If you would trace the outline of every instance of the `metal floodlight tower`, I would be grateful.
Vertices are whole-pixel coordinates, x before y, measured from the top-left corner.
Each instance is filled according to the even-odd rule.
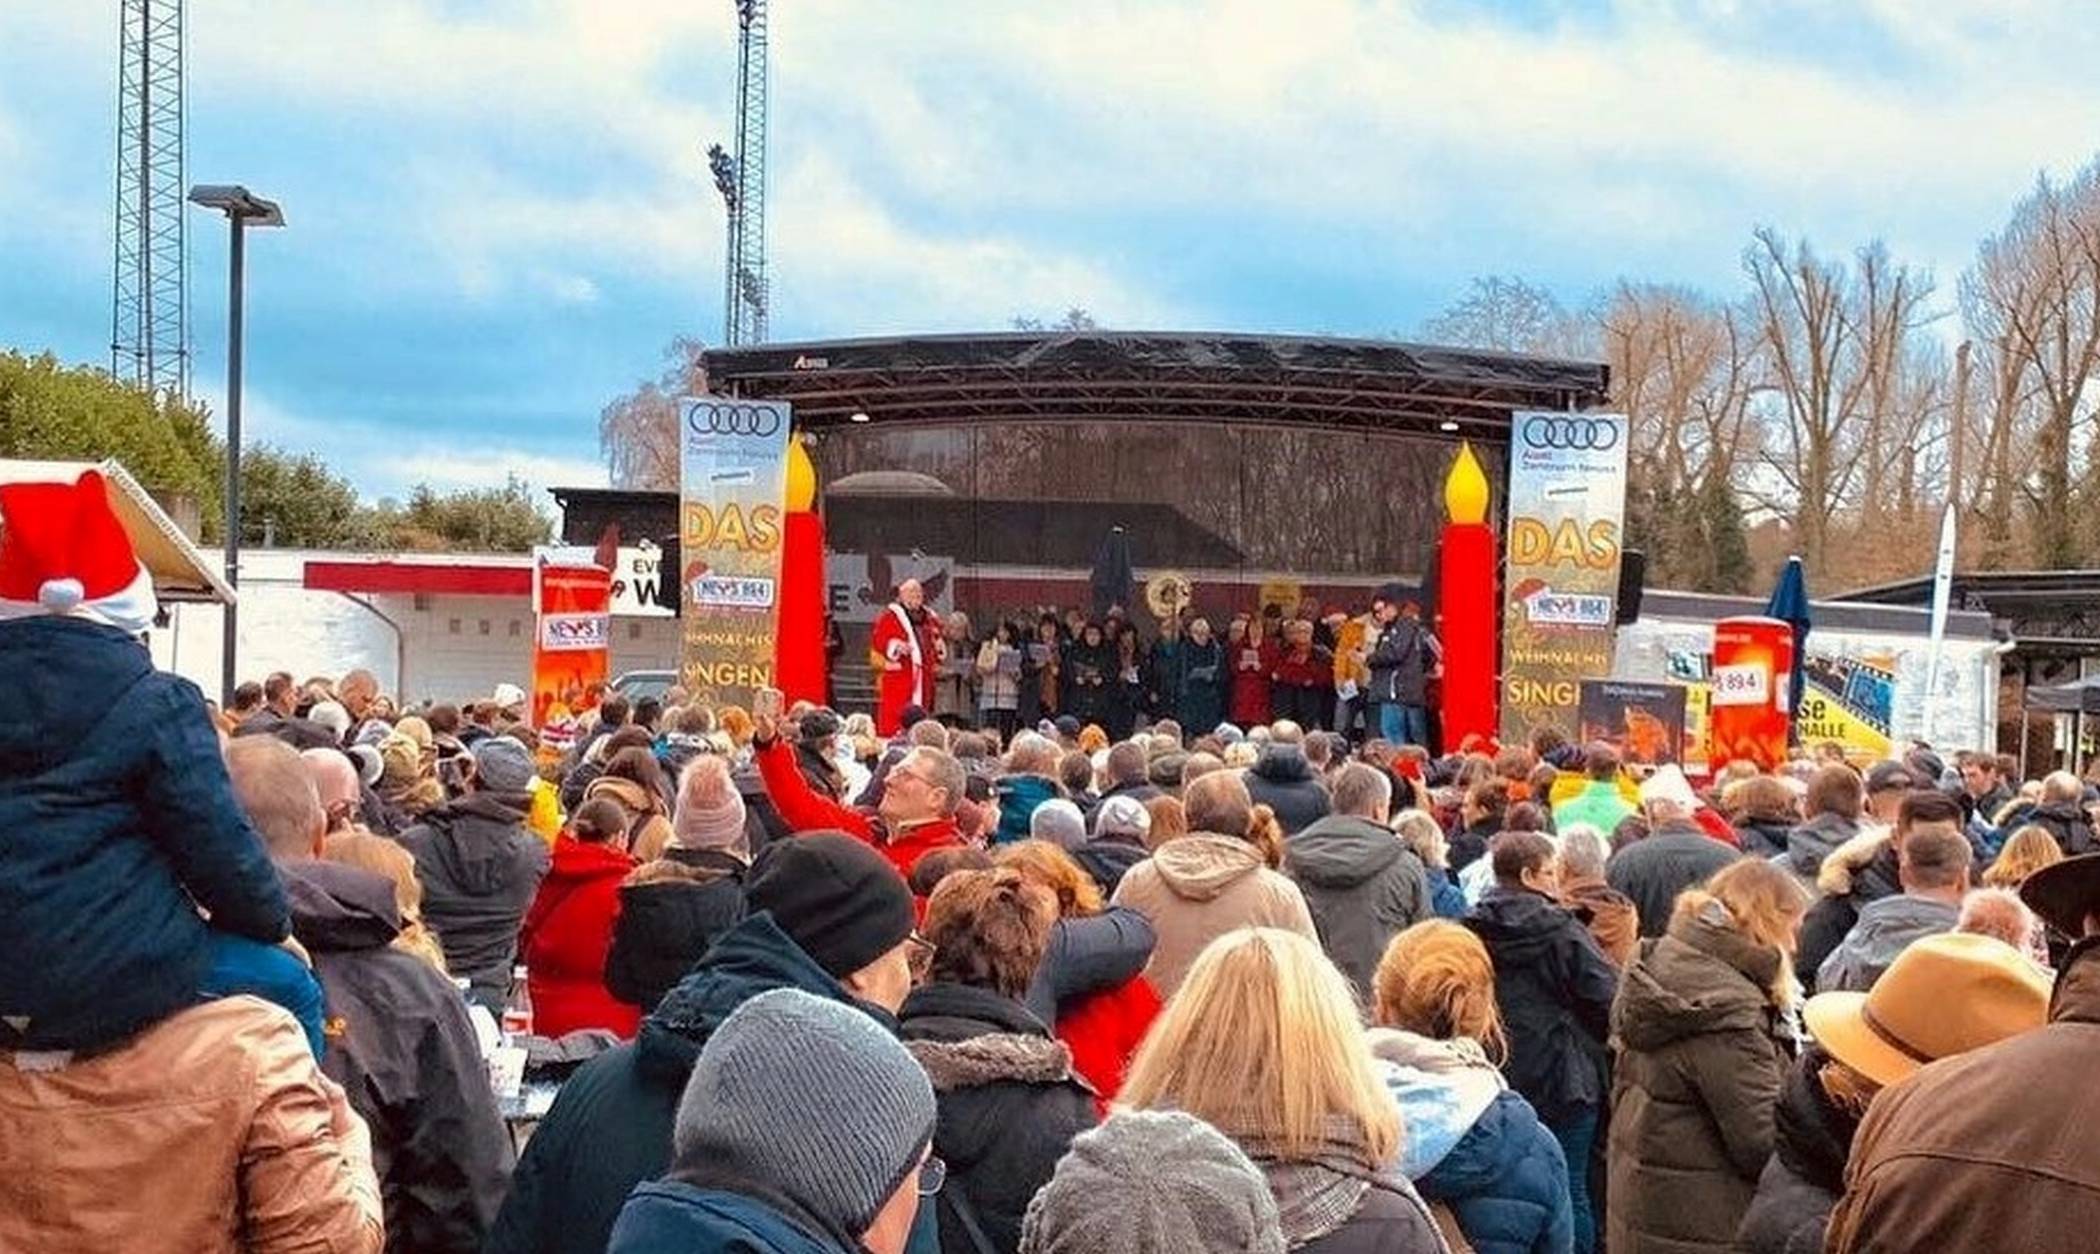
[[[767,112],[767,33],[765,0],[735,0],[739,29],[739,70],[735,149],[733,158],[718,144],[708,148],[710,172],[728,210],[724,295],[724,344],[762,343],[768,336],[769,294],[766,273],[765,187]]]
[[[185,188],[184,18],[182,0],[120,0],[120,42],[111,355],[111,374],[176,399],[187,399],[189,384],[189,347],[187,317],[187,258],[183,203]]]

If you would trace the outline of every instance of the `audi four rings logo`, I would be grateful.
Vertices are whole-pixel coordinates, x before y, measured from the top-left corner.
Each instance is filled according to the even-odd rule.
[[[695,434],[767,437],[779,433],[784,418],[782,411],[775,406],[726,403],[702,403],[691,404],[686,413],[686,426]]]
[[[1566,417],[1534,416],[1525,421],[1522,434],[1525,443],[1531,446],[1576,451],[1606,451],[1615,447],[1620,440],[1620,425],[1612,420],[1573,416]]]

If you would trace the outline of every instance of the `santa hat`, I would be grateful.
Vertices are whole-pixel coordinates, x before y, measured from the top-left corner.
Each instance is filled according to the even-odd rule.
[[[151,627],[157,608],[150,576],[138,560],[126,532],[111,507],[103,475],[89,469],[73,484],[43,482],[0,485],[0,619],[49,614],[77,614],[139,635]]]

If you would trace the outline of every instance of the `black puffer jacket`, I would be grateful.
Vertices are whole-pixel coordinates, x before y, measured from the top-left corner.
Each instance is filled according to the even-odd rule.
[[[1605,1043],[1619,976],[1583,924],[1568,911],[1537,892],[1496,887],[1462,921],[1485,943],[1495,970],[1497,1000],[1509,1037],[1510,1055],[1504,1071],[1512,1086],[1530,1101],[1543,1121],[1553,1125],[1588,1108],[1601,1108],[1605,1098]]]
[[[1326,787],[1316,776],[1300,748],[1295,745],[1271,744],[1263,748],[1256,764],[1244,771],[1244,781],[1253,802],[1271,806],[1285,835],[1294,835],[1330,813],[1331,799]]]
[[[1775,1113],[1774,1150],[1757,1183],[1756,1192],[1737,1235],[1737,1248],[1744,1254],[1821,1254],[1829,1216],[1844,1188],[1844,1172],[1859,1120],[1830,1101],[1817,1077],[1829,1056],[1811,1045],[1790,1070]]]
[[[1745,816],[1730,821],[1737,834],[1742,852],[1747,856],[1767,860],[1787,854],[1789,847],[1789,838],[1796,825],[1787,820]]]
[[[328,999],[328,1042],[321,1069],[344,1088],[351,1106],[371,1130],[384,1207],[388,1249],[406,1254],[479,1251],[507,1188],[514,1158],[510,1137],[497,1108],[461,993],[437,969],[416,956],[390,948],[401,929],[393,885],[376,874],[323,861],[282,867],[295,935],[309,953]]]
[[[933,1083],[939,1109],[933,1152],[944,1160],[950,1174],[937,1202],[942,1249],[956,1254],[975,1254],[980,1248],[969,1235],[959,1207],[970,1210],[995,1254],[1011,1254],[1018,1246],[1021,1220],[1031,1198],[1048,1181],[1074,1136],[1096,1124],[1094,1093],[1072,1070],[1069,1049],[1019,1003],[992,991],[949,983],[934,983],[915,990],[901,1007],[900,1034]]]
[[[637,1185],[661,1177],[671,1162],[673,1118],[691,1072],[705,1043],[736,1008],[763,992],[786,987],[857,1007],[888,1028],[895,1022],[880,1009],[857,1001],[782,931],[768,912],[757,912],[733,927],[642,1024],[636,1039],[599,1055],[572,1074],[528,1143],[487,1244],[485,1254],[595,1254],[604,1250],[623,1203]]]
[[[604,972],[607,989],[616,997],[650,1013],[718,938],[743,918],[746,910],[742,887],[744,864],[725,853],[685,850],[674,846],[660,859],[636,869],[619,890],[619,906]]]
[[[531,804],[527,793],[474,793],[430,814],[398,839],[415,857],[417,875],[424,891],[424,921],[440,940],[450,971],[471,982],[471,996],[494,1013],[500,1013],[508,993],[522,919],[551,863],[549,845],[522,825]]]
[[[1112,897],[1124,874],[1133,866],[1149,858],[1150,850],[1114,837],[1092,840],[1071,853],[1073,858],[1095,879],[1105,897]]]

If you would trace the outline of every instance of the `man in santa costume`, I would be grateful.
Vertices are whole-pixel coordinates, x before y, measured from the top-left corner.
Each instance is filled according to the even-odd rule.
[[[236,800],[202,693],[186,679],[155,670],[141,639],[157,613],[151,582],[111,506],[104,477],[88,470],[75,482],[0,485],[0,834],[0,952],[8,955],[9,976],[0,982],[0,1050],[77,1051],[111,1046],[200,999],[246,992],[278,1002],[300,1018],[317,1057],[322,1051],[320,987],[304,964],[278,945],[290,935],[287,898],[264,844]]]
[[[946,644],[936,617],[924,607],[924,589],[917,579],[908,579],[898,586],[896,597],[875,620],[871,635],[871,663],[878,673],[877,732],[885,738],[901,729],[903,714],[908,705],[930,710],[934,699],[934,679],[938,665],[945,658]]]

